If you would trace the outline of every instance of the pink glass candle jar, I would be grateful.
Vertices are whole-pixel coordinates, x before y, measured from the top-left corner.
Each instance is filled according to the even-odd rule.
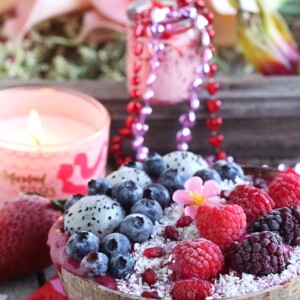
[[[87,182],[93,178],[101,177],[105,175],[110,122],[110,117],[106,109],[96,100],[86,95],[66,89],[43,87],[20,87],[0,91],[0,182],[1,192],[0,205],[17,196],[20,192],[31,193],[37,193],[45,195],[51,199],[61,199],[66,198],[73,194],[85,194],[87,189]]]
[[[180,102],[186,100],[189,96],[189,90],[193,81],[195,80],[195,68],[201,61],[198,50],[200,43],[200,36],[195,27],[193,21],[189,18],[180,17],[170,20],[165,16],[163,10],[160,16],[157,17],[159,22],[163,24],[166,30],[159,39],[164,44],[164,48],[159,58],[160,65],[157,70],[156,77],[153,87],[154,96],[152,102],[162,104],[171,104]],[[141,37],[135,37],[134,31],[135,25],[135,15],[149,9],[152,5],[152,1],[136,1],[129,7],[128,14],[131,21],[131,25],[128,30],[127,47],[127,83],[128,89],[138,88],[143,94],[150,71],[150,52],[148,45],[155,38],[151,32],[152,22],[148,23],[147,27]],[[138,41],[143,45],[139,58],[142,63],[141,69],[139,73],[140,81],[139,85],[133,84],[134,72],[134,63],[137,56],[136,49],[136,42]],[[173,7],[176,1],[159,1],[168,7]],[[164,20],[159,20],[160,17],[166,19]]]

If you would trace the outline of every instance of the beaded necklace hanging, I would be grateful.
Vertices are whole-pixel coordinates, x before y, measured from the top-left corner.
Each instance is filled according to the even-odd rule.
[[[179,121],[181,128],[176,134],[177,149],[185,151],[189,149],[189,144],[192,139],[191,129],[196,125],[196,113],[200,106],[199,95],[205,88],[209,96],[206,101],[206,105],[209,115],[206,121],[206,125],[210,133],[208,140],[211,145],[214,149],[216,154],[216,159],[226,159],[226,153],[222,150],[222,146],[224,138],[222,134],[218,133],[223,120],[218,115],[222,102],[218,99],[216,94],[219,89],[219,84],[215,81],[214,76],[217,69],[216,65],[212,63],[213,59],[214,49],[212,45],[212,40],[214,33],[211,23],[213,19],[213,15],[205,8],[203,1],[177,0],[177,8],[157,3],[153,1],[151,8],[140,13],[136,13],[134,17],[135,24],[132,33],[134,41],[134,54],[135,58],[132,64],[133,76],[129,79],[131,84],[130,95],[131,100],[127,106],[127,112],[129,115],[125,121],[124,127],[119,130],[119,134],[113,137],[111,143],[110,153],[115,159],[119,166],[132,160],[130,157],[123,154],[122,147],[124,140],[128,139],[132,139],[132,146],[136,154],[136,161],[143,161],[148,157],[149,149],[144,143],[145,136],[149,129],[147,121],[152,113],[151,102],[155,95],[153,89],[153,85],[157,78],[157,71],[160,66],[160,58],[166,46],[163,37],[168,29],[168,24],[180,19],[190,19],[200,37],[200,45],[197,51],[201,60],[194,68],[194,78],[188,92],[187,111],[179,117]],[[147,44],[148,50],[150,54],[149,63],[150,69],[145,84],[145,88],[143,93],[139,87],[141,83],[142,55],[145,45],[140,39],[150,34],[151,38]]]

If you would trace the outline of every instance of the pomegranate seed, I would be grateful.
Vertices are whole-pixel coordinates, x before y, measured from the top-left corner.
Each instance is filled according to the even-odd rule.
[[[165,233],[166,238],[167,238],[173,241],[177,241],[179,238],[179,233],[175,226],[166,226],[165,229],[164,233]]]
[[[153,292],[146,291],[142,292],[141,296],[147,298],[156,299],[160,299],[157,292]]]
[[[193,219],[189,216],[183,216],[179,218],[176,224],[177,227],[186,227],[190,225],[192,223]]]
[[[142,275],[142,278],[143,282],[147,283],[150,286],[154,285],[158,280],[158,278],[155,272],[150,268],[146,269]]]
[[[164,252],[162,248],[160,247],[151,247],[153,248],[148,248],[144,250],[143,255],[148,258],[158,258],[163,256]]]

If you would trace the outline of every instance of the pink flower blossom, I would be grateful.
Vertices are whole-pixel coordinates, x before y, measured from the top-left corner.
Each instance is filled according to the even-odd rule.
[[[213,180],[209,180],[204,183],[200,177],[191,177],[184,183],[185,190],[177,190],[173,195],[173,200],[178,203],[185,204],[185,214],[193,218],[195,217],[198,206],[206,202],[211,198],[220,194],[221,190],[219,184]]]

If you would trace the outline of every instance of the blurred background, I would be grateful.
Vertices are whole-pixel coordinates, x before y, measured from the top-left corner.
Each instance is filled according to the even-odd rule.
[[[0,0],[0,77],[24,79],[43,78],[58,80],[65,79],[96,79],[103,78],[113,80],[122,80],[125,75],[125,44],[127,20],[126,15],[126,8],[133,1],[124,0]],[[295,75],[299,73],[299,57],[298,46],[300,42],[300,0],[205,0],[208,8],[214,15],[216,58],[219,68],[219,72],[228,75],[260,73],[266,75]]]

